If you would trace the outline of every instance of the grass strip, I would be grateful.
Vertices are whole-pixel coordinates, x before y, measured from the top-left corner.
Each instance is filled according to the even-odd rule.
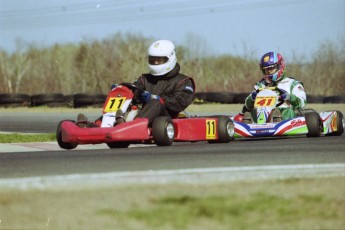
[[[240,181],[224,183],[196,184],[165,184],[100,186],[96,187],[68,187],[61,189],[38,189],[26,190],[1,188],[0,196],[1,229],[125,229],[213,229],[309,229],[344,229],[345,225],[345,199],[344,195],[345,183],[344,177],[332,177],[330,178],[295,178],[257,181]]]
[[[55,133],[39,134],[26,134],[16,133],[13,133],[9,134],[0,134],[0,143],[14,143],[33,142],[47,142],[56,141],[56,137]]]

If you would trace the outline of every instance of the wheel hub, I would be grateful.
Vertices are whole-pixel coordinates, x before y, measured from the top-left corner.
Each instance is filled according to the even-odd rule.
[[[169,123],[167,126],[167,134],[169,138],[170,139],[174,138],[174,129],[173,124]]]
[[[227,125],[227,128],[226,126],[228,134],[231,138],[234,137],[235,132],[234,123],[233,122],[229,122]]]

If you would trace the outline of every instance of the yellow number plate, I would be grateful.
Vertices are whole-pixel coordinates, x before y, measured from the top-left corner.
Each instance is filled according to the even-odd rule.
[[[115,112],[119,109],[121,108],[124,103],[126,99],[125,97],[110,97],[104,110],[106,112]]]
[[[274,96],[260,96],[256,98],[254,105],[254,107],[273,106],[276,104],[276,97]]]
[[[332,119],[331,124],[333,131],[337,131],[337,114],[335,113],[334,117]]]
[[[214,119],[206,119],[206,139],[216,139],[216,134],[217,130],[216,125],[216,120]]]

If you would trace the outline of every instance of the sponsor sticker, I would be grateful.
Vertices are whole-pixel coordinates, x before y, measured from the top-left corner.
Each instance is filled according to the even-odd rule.
[[[302,126],[303,125],[303,121],[299,119],[295,120],[292,120],[291,122],[291,126],[294,127]]]

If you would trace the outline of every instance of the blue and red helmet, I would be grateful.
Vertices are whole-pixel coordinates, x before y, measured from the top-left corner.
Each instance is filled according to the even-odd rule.
[[[283,58],[279,53],[273,52],[268,52],[262,56],[259,66],[263,74],[265,79],[269,82],[276,82],[282,79],[284,72],[285,66]]]

